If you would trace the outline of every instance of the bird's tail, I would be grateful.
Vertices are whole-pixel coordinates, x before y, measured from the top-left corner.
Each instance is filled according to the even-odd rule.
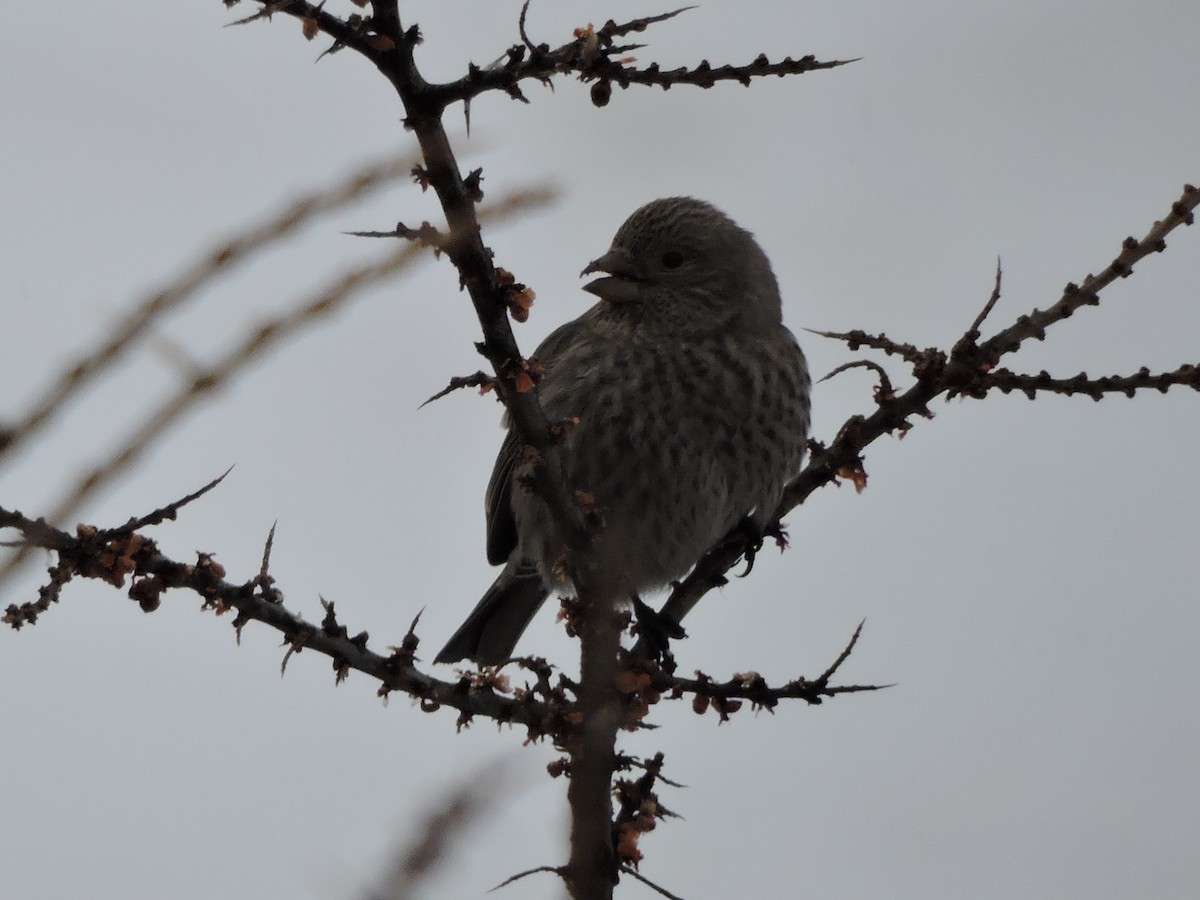
[[[518,566],[510,561],[477,605],[435,658],[436,663],[448,663],[467,658],[483,664],[497,664],[511,657],[516,643],[548,596],[548,592],[541,578],[532,567]]]

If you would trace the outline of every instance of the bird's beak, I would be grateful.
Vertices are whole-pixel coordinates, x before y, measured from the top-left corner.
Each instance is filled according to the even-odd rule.
[[[583,286],[584,290],[617,305],[641,300],[640,285],[645,279],[645,275],[624,250],[614,247],[600,257],[594,260],[580,273],[580,277],[597,272],[607,273],[607,277],[600,277],[589,282]]]

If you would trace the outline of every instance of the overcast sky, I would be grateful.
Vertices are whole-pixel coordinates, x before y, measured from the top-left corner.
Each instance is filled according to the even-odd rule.
[[[654,709],[659,730],[624,741],[631,753],[666,752],[671,819],[643,840],[643,873],[685,898],[1194,898],[1200,874],[1199,394],[1178,389],[1132,400],[1004,397],[936,404],[936,419],[868,448],[869,489],[825,488],[788,518],[794,546],[703,601],[678,652],[682,672],[760,671],[772,682],[821,672],[865,616],[866,633],[841,678],[897,687],[756,716],[746,709],[725,726],[679,702]],[[527,87],[531,106],[492,93],[474,103],[469,141],[457,110],[449,116],[463,170],[482,165],[489,201],[534,183],[559,189],[558,203],[486,232],[498,262],[538,292],[531,320],[517,331],[525,350],[590,304],[576,277],[630,211],[653,197],[686,192],[712,201],[756,234],[776,266],[786,313],[819,376],[854,356],[800,328],[879,330],[921,346],[950,346],[990,294],[996,258],[1004,260],[1004,296],[990,323],[996,329],[1109,263],[1126,235],[1142,236],[1200,172],[1200,6],[1195,2],[712,2],[647,32],[639,64],[745,63],[759,54],[863,59],[849,67],[739,87],[618,90],[603,111],[571,80]],[[279,677],[279,634],[252,623],[241,636],[180,592],[149,617],[109,586],[76,582],[35,628],[0,634],[0,865],[8,898],[358,898],[464,779],[487,781],[495,802],[421,896],[471,899],[518,870],[565,860],[565,785],[544,775],[554,750],[482,721],[456,735],[454,711],[425,714],[356,674],[336,688],[327,658],[305,652]],[[0,418],[12,418],[124,312],[223,238],[367,162],[414,149],[392,89],[351,51],[322,59],[291,18],[222,29],[258,5],[129,0],[119,5],[10,3],[0,41]],[[417,611],[427,660],[494,577],[484,559],[482,494],[501,435],[495,401],[464,391],[417,411],[450,377],[480,368],[472,310],[448,263],[429,261],[288,345],[188,419],[71,520],[114,526],[185,494],[236,464],[225,484],[153,534],[175,558],[211,550],[238,582],[256,573],[267,530],[279,521],[272,567],[290,608],[319,619],[321,594],[380,651],[399,642]],[[84,468],[104,459],[199,364],[382,246],[341,233],[439,219],[433,198],[403,181],[305,228],[298,237],[206,290],[0,469],[0,506],[44,514]],[[1113,374],[1200,362],[1200,230],[1191,229],[1009,365],[1030,372]],[[428,79],[448,79],[494,59],[517,39],[518,0],[400,3],[427,36],[416,57]],[[577,26],[665,11],[671,4],[541,2],[528,15],[534,40],[562,44]],[[872,377],[857,370],[816,387],[814,433],[828,441],[848,415],[870,410]],[[546,610],[519,646],[567,662],[573,648]],[[0,605],[34,599],[47,557],[0,590]],[[537,900],[562,895],[554,877],[541,874],[498,895]],[[631,881],[619,896],[653,896]]]

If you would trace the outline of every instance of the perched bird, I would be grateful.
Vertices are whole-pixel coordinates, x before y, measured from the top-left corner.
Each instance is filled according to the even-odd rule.
[[[536,391],[549,420],[579,419],[558,447],[569,488],[589,494],[604,525],[585,550],[590,571],[601,573],[622,598],[662,587],[685,574],[706,550],[743,521],[762,532],[788,480],[798,472],[808,433],[811,383],[803,355],[792,333],[782,323],[779,289],[767,257],[751,235],[710,204],[690,197],[659,198],[635,211],[619,229],[609,250],[582,271],[603,274],[582,288],[601,299],[585,313],[551,333],[533,354],[545,371]],[[506,567],[435,660],[446,663],[466,658],[492,665],[510,657],[518,639],[551,591],[570,592],[558,564],[566,551],[544,502],[520,483],[523,463],[521,439],[510,429],[499,452],[485,498],[488,560]]]

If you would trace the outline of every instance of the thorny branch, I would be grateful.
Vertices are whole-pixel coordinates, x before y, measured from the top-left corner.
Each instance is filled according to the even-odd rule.
[[[1165,394],[1171,386],[1188,386],[1200,392],[1200,365],[1184,364],[1171,371],[1152,374],[1148,368],[1142,367],[1136,373],[1124,376],[1116,375],[1089,378],[1086,372],[1067,378],[1054,378],[1043,370],[1035,375],[1019,374],[1003,368],[989,372],[985,383],[988,390],[998,390],[1005,393],[1019,390],[1032,400],[1040,392],[1057,393],[1065,395],[1084,394],[1099,402],[1106,393],[1119,393],[1131,398],[1138,390],[1153,389]]]
[[[1171,372],[1153,374],[1144,369],[1133,375],[1088,379],[1084,373],[1069,379],[1054,379],[1046,373],[1023,375],[995,367],[1001,358],[1018,350],[1029,339],[1044,340],[1046,329],[1066,319],[1083,306],[1099,304],[1099,293],[1115,280],[1131,275],[1135,263],[1166,248],[1165,237],[1181,225],[1193,225],[1195,208],[1200,204],[1200,190],[1187,184],[1165,218],[1155,223],[1143,239],[1126,238],[1119,255],[1098,275],[1088,275],[1080,285],[1069,283],[1058,301],[1046,310],[1027,313],[980,345],[978,328],[999,299],[999,267],[996,287],[980,315],[948,353],[934,348],[919,350],[914,346],[860,331],[841,333],[817,332],[846,342],[852,350],[864,346],[900,357],[910,365],[916,382],[905,392],[876,391],[876,409],[870,415],[850,417],[828,447],[812,441],[813,452],[805,469],[790,483],[773,517],[776,524],[818,488],[847,477],[858,486],[866,483],[862,451],[882,435],[906,431],[913,427],[912,417],[933,418],[928,405],[939,396],[982,398],[989,392],[1021,390],[1032,398],[1041,390],[1066,394],[1084,393],[1098,400],[1105,392],[1131,394],[1140,389],[1166,390],[1173,384],[1200,390],[1200,375],[1195,364],[1185,364]],[[726,573],[752,548],[744,531],[734,531],[707,553],[693,571],[673,590],[661,612],[680,622],[708,590],[726,583]]]
[[[417,245],[400,246],[378,261],[365,264],[338,276],[301,300],[296,306],[262,323],[250,334],[235,342],[211,364],[195,369],[177,391],[151,412],[119,443],[117,451],[94,466],[79,479],[56,504],[47,518],[53,522],[67,521],[99,488],[133,465],[164,432],[206,397],[219,390],[282,341],[336,313],[368,288],[388,280],[423,258]],[[527,190],[502,199],[488,207],[480,216],[483,221],[493,221],[546,202],[550,195],[545,191]],[[0,584],[4,583],[24,560],[25,553],[17,553],[0,567]]]
[[[579,685],[561,677],[552,681],[552,668],[539,658],[521,658],[514,662],[534,676],[532,683],[513,689],[510,676],[495,668],[464,676],[454,681],[439,680],[416,670],[419,614],[400,644],[386,656],[370,651],[366,631],[352,636],[337,616],[333,602],[322,601],[325,615],[317,625],[286,609],[269,568],[274,526],[266,542],[261,569],[248,581],[238,585],[227,580],[225,570],[212,553],[199,553],[194,564],[168,559],[140,529],[176,518],[180,509],[212,490],[227,476],[227,472],[195,492],[118,527],[102,529],[81,524],[73,534],[0,507],[0,530],[13,529],[21,536],[18,545],[51,550],[59,557],[36,603],[10,604],[0,616],[0,622],[16,630],[34,623],[58,599],[62,587],[75,577],[98,579],[122,589],[129,579],[128,595],[148,613],[158,609],[167,590],[188,590],[203,598],[202,608],[222,615],[234,611],[233,624],[238,633],[251,621],[259,621],[283,633],[286,650],[283,669],[293,654],[309,649],[330,657],[339,683],[353,669],[378,680],[380,697],[402,690],[431,712],[444,705],[459,711],[458,727],[466,727],[475,716],[526,727],[530,739],[549,737],[560,747],[572,731],[571,722]],[[849,646],[819,681],[797,680],[778,690],[738,675],[722,685],[699,673],[696,680],[679,679],[655,669],[656,696],[647,701],[649,681],[627,681],[624,728],[639,728],[646,702],[655,702],[664,694],[694,694],[722,699],[743,698],[771,706],[790,695],[818,704],[820,696],[877,689],[873,686],[830,687],[827,683],[859,636],[857,631]]]
[[[463,177],[441,121],[448,106],[496,90],[523,101],[522,81],[550,84],[555,76],[572,75],[592,84],[591,99],[598,107],[609,103],[613,86],[688,84],[708,88],[723,80],[748,84],[756,77],[796,74],[847,64],[807,57],[770,62],[764,54],[744,66],[700,64],[663,71],[656,63],[640,68],[624,55],[642,46],[617,42],[684,11],[577,30],[572,40],[555,49],[530,41],[522,10],[521,41],[490,67],[470,66],[464,78],[440,85],[424,81],[413,59],[420,31],[402,26],[395,0],[372,0],[370,14],[338,18],[307,2],[276,0],[240,22],[270,18],[276,11],[299,19],[308,38],[324,33],[333,40],[322,55],[349,47],[371,61],[395,88],[422,151],[421,184],[433,188],[446,215],[447,229],[398,227],[381,235],[413,238],[449,255],[477,312],[484,339],[478,346],[496,373],[494,385],[521,437],[539,455],[532,486],[546,502],[571,551],[584,547],[592,533],[556,463],[554,430],[536,403],[536,373],[519,352],[509,322],[533,295],[514,303],[512,278],[496,268],[481,235],[475,206],[482,198],[479,170]],[[168,559],[138,529],[172,517],[186,499],[114,530],[80,527],[74,535],[0,508],[0,527],[19,530],[24,545],[50,548],[59,557],[35,603],[7,607],[2,620],[15,628],[35,622],[73,577],[99,578],[121,588],[130,577],[129,596],[150,612],[168,589],[188,589],[203,596],[203,606],[220,614],[235,610],[234,627],[258,620],[284,633],[288,657],[309,648],[331,657],[339,681],[354,669],[378,679],[380,695],[402,689],[429,711],[444,705],[459,710],[460,728],[477,715],[526,727],[531,738],[551,737],[557,746],[568,746],[579,731],[580,698],[588,694],[587,665],[581,685],[551,681],[544,661],[520,661],[537,676],[534,685],[508,692],[507,675],[492,669],[448,683],[416,670],[416,621],[401,645],[385,657],[368,650],[366,632],[351,637],[327,602],[323,621],[316,626],[287,610],[268,570],[269,546],[260,572],[244,585],[231,584],[211,554],[200,554],[192,565]],[[1184,384],[1197,388],[1196,367],[1188,364],[1170,373],[1058,380],[997,369],[999,360],[1084,305],[1096,305],[1100,291],[1146,256],[1165,247],[1164,237],[1179,224],[1190,224],[1200,193],[1188,186],[1167,217],[1141,241],[1127,239],[1119,256],[1100,274],[1068,286],[1054,306],[1025,315],[981,345],[978,329],[999,298],[999,282],[985,309],[949,352],[894,342],[884,336],[855,332],[827,336],[901,357],[911,367],[915,383],[905,391],[877,390],[875,411],[849,419],[829,446],[816,444],[808,466],[789,486],[775,516],[776,522],[817,488],[844,478],[865,485],[862,451],[881,435],[911,429],[913,416],[931,417],[928,404],[939,396],[984,397],[990,390],[1103,394]],[[698,710],[714,708],[723,722],[744,700],[767,710],[788,697],[815,703],[838,693],[878,689],[874,686],[829,687],[828,681],[858,639],[857,630],[847,649],[817,681],[799,679],[773,690],[752,672],[718,683],[702,674],[683,680],[655,662],[634,662],[615,687],[621,714],[610,723],[609,750],[618,727],[638,728],[648,708],[664,695],[691,695]],[[622,810],[614,820],[599,802],[592,811],[613,829],[612,846],[574,851],[567,866],[551,869],[567,879],[575,897],[610,896],[611,880],[641,859],[636,840],[663,813],[653,790],[661,763],[659,758],[638,781],[621,781]],[[721,541],[674,591],[663,610],[677,621],[741,559],[755,552],[747,535],[739,532]],[[573,782],[580,774],[578,753],[572,755]],[[607,797],[611,767],[599,796]]]
[[[506,684],[498,678],[464,678],[451,682],[433,678],[415,669],[418,639],[413,629],[386,657],[368,649],[366,631],[353,636],[338,621],[332,604],[326,603],[324,620],[317,626],[285,608],[264,570],[242,585],[225,580],[225,571],[212,554],[200,553],[195,563],[183,563],[165,557],[151,538],[123,528],[101,530],[82,525],[74,535],[5,509],[0,509],[0,529],[16,529],[29,545],[53,549],[59,558],[51,582],[56,588],[71,577],[97,578],[122,589],[129,578],[128,595],[149,612],[157,608],[165,591],[182,588],[203,597],[202,608],[222,615],[233,611],[232,623],[238,632],[250,621],[259,621],[283,633],[286,658],[307,649],[329,656],[340,681],[353,669],[377,679],[381,698],[396,690],[409,694],[428,713],[445,706],[459,710],[459,727],[466,726],[475,715],[527,728],[531,739],[557,735],[565,729],[564,706],[555,707],[528,690],[505,696]],[[0,620],[16,629],[35,622],[48,603],[39,609],[30,604],[8,606]],[[181,504],[176,502],[143,519],[174,512]]]
[[[663,71],[654,63],[642,69],[630,67],[621,55],[634,48],[616,43],[619,39],[685,12],[685,8],[620,24],[610,21],[601,27],[577,29],[572,40],[551,51],[548,45],[533,45],[526,32],[527,3],[519,23],[524,43],[512,47],[501,62],[485,68],[471,66],[464,78],[441,85],[425,81],[415,64],[414,52],[422,37],[417,26],[403,28],[395,0],[372,2],[372,14],[339,19],[316,5],[298,2],[265,3],[256,15],[239,20],[239,24],[281,13],[300,19],[309,38],[323,32],[335,41],[327,53],[349,46],[367,59],[391,82],[406,110],[405,125],[415,133],[425,162],[419,169],[421,188],[432,187],[439,199],[451,230],[458,238],[451,247],[439,244],[459,271],[461,286],[470,294],[485,339],[477,346],[496,372],[495,389],[509,412],[513,426],[540,464],[533,467],[530,487],[544,500],[570,551],[577,551],[588,543],[595,528],[574,500],[574,492],[562,476],[555,449],[555,432],[538,405],[527,362],[519,351],[508,320],[513,296],[482,242],[474,207],[481,196],[478,170],[463,178],[441,120],[450,103],[469,100],[489,90],[502,90],[521,100],[520,82],[532,79],[549,84],[556,75],[573,74],[585,81],[594,81],[593,101],[603,106],[611,86],[691,84],[707,88],[724,79],[748,85],[754,77],[783,76],[844,65],[845,61],[821,62],[810,56],[771,64],[764,54],[746,66],[713,66],[705,60],[693,67]],[[434,240],[432,232],[399,228],[391,234]]]
[[[574,898],[608,897],[618,874],[605,833],[609,821],[595,818],[608,804],[611,770],[606,771],[618,728],[612,684],[620,638],[605,612],[614,598],[594,595],[594,578],[580,562],[597,526],[575,501],[575,486],[567,483],[556,448],[555,432],[538,404],[528,363],[519,351],[510,327],[510,314],[528,307],[513,301],[513,292],[495,267],[480,234],[474,210],[480,195],[477,172],[469,180],[462,176],[441,119],[453,102],[465,103],[488,90],[502,90],[517,100],[525,100],[520,84],[530,79],[549,84],[555,75],[572,74],[592,84],[591,101],[600,107],[610,102],[612,86],[691,84],[707,88],[724,79],[747,84],[756,76],[796,74],[842,64],[818,62],[814,57],[772,63],[763,55],[745,67],[713,66],[706,60],[693,67],[664,72],[656,65],[638,69],[622,56],[636,47],[617,44],[621,37],[677,15],[679,11],[626,23],[576,29],[573,40],[555,50],[528,40],[523,9],[520,29],[525,43],[511,48],[503,62],[485,69],[472,65],[463,79],[447,84],[427,83],[417,68],[413,54],[422,37],[417,26],[402,27],[396,0],[372,0],[372,15],[340,20],[305,2],[278,3],[263,9],[263,14],[279,11],[301,19],[308,38],[323,32],[334,39],[327,53],[348,46],[365,56],[393,85],[406,111],[405,124],[416,136],[424,159],[420,182],[436,192],[451,232],[459,237],[451,244],[436,244],[451,259],[476,310],[484,338],[478,347],[496,373],[495,390],[509,412],[511,424],[535,460],[529,486],[543,501],[564,544],[580,605],[600,614],[583,617],[580,690],[585,720],[575,754],[587,763],[576,771],[567,790],[573,813],[572,851],[563,875]]]
[[[594,527],[582,514],[560,472],[554,451],[555,433],[537,403],[525,361],[516,344],[506,313],[513,307],[511,293],[493,265],[490,250],[482,244],[474,207],[481,197],[478,170],[463,178],[441,121],[449,104],[469,100],[487,91],[500,90],[523,100],[520,83],[532,79],[548,85],[555,76],[570,74],[608,86],[695,84],[704,88],[726,79],[748,85],[754,77],[783,76],[844,65],[844,61],[821,62],[812,57],[770,63],[763,54],[747,66],[713,66],[705,60],[693,67],[663,71],[656,65],[633,69],[621,55],[634,48],[616,43],[622,38],[679,15],[688,7],[619,24],[609,21],[599,28],[577,28],[572,40],[553,50],[546,44],[534,45],[526,33],[527,3],[518,25],[525,43],[513,46],[499,63],[483,68],[471,66],[463,79],[443,84],[428,83],[417,69],[413,54],[422,37],[417,26],[403,27],[395,0],[372,2],[370,15],[353,15],[343,20],[308,2],[281,2],[264,3],[258,13],[231,24],[241,24],[281,13],[301,20],[307,38],[323,32],[334,40],[327,53],[349,46],[367,59],[392,83],[406,110],[405,124],[417,136],[425,163],[419,170],[421,186],[435,189],[452,232],[462,238],[449,247],[438,245],[451,259],[475,307],[485,337],[479,350],[491,363],[497,377],[496,392],[511,414],[513,426],[542,463],[534,468],[531,488],[544,498],[569,548],[578,549],[589,541]],[[430,231],[397,228],[395,234],[433,240]]]

